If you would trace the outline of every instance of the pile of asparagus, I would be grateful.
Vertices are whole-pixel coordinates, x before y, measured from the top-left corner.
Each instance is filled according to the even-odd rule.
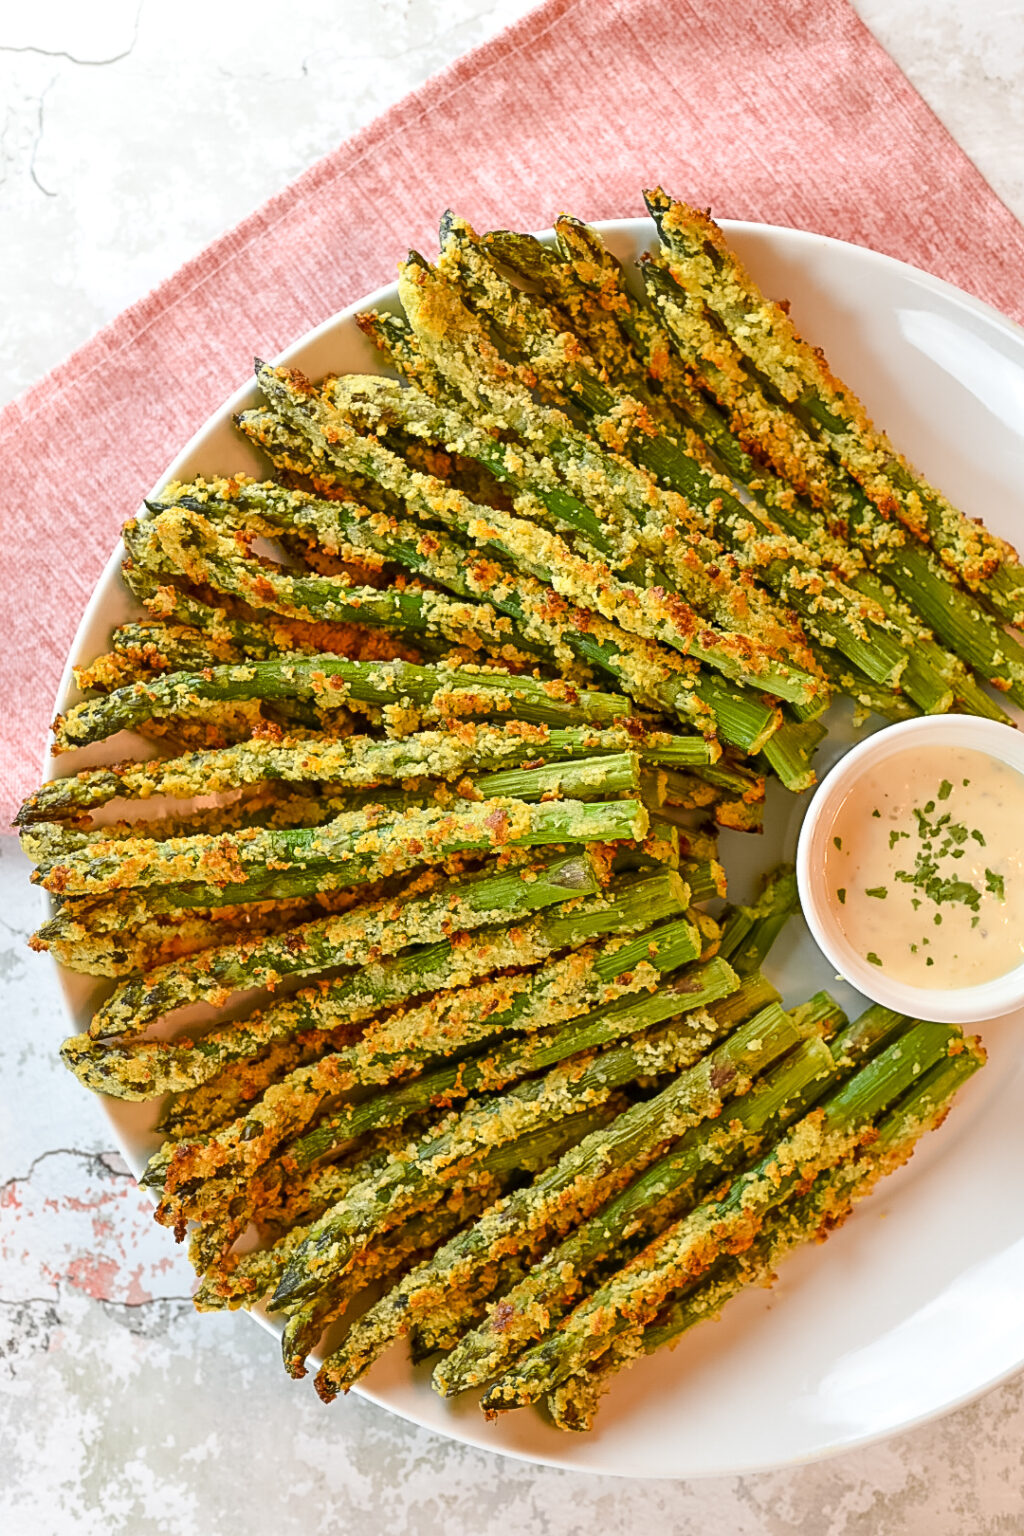
[[[17,818],[54,912],[32,943],[99,982],[90,1028],[63,1045],[65,1063],[94,1091],[153,1104],[161,1136],[145,1174],[160,1220],[188,1239],[203,1308],[264,1305],[284,1317],[284,1364],[297,1376],[327,1327],[333,1341],[315,1380],[324,1399],[347,1387],[400,1335],[418,1358],[442,1352],[433,1380],[445,1395],[483,1386],[487,1413],[543,1399],[562,1428],[587,1428],[610,1375],[768,1276],[787,1248],[825,1233],[939,1120],[983,1053],[956,1030],[872,1009],[851,1025],[825,993],[787,1013],[759,967],[796,900],[790,873],[772,878],[756,908],[706,909],[727,894],[717,830],[760,830],[768,775],[805,790],[833,696],[889,717],[954,708],[1005,718],[986,681],[1024,701],[1024,651],[1000,625],[1017,620],[1017,558],[915,477],[737,265],[709,220],[654,193],[648,200],[665,242],[635,291],[593,230],[563,218],[551,249],[522,234],[477,235],[447,215],[436,268],[411,255],[400,273],[404,313],[359,317],[399,377],[345,376],[320,383],[258,363],[263,403],[237,418],[275,478],[209,477],[171,485],[125,528],[124,580],[145,615],[116,629],[108,651],[75,671],[81,696],[53,726],[57,754],[127,736],[132,756],[43,784]],[[374,1282],[382,1296],[353,1323],[349,1304]]]

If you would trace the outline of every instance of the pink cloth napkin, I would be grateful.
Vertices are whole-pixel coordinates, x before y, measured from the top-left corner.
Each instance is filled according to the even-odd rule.
[[[549,0],[515,26],[454,64],[332,153],[117,319],[1,415],[3,536],[0,546],[0,614],[5,680],[0,791],[3,823],[35,782],[55,687],[79,617],[123,522],[184,442],[249,373],[253,354],[272,355],[313,325],[391,277],[408,245],[436,248],[436,219],[449,203],[480,226],[542,227],[564,208],[591,219],[642,214],[641,186],[658,183],[719,215],[806,228],[874,247],[952,281],[1023,320],[1024,231],[843,0]]]

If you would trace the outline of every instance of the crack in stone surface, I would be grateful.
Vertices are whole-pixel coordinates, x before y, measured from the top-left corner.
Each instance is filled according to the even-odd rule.
[[[37,111],[37,131],[31,150],[29,164],[29,176],[36,187],[48,198],[56,198],[58,194],[44,186],[40,180],[36,171],[36,159],[42,140],[44,129],[44,110],[46,98],[52,88],[56,84],[58,76],[54,76],[43,90],[38,100]]]
[[[143,4],[141,0],[135,14],[131,39],[127,47],[123,51],[108,58],[96,60],[79,58],[66,50],[52,50],[33,45],[0,45],[0,53],[8,53],[14,55],[24,55],[28,54],[53,59],[63,59],[77,66],[86,67],[106,67],[129,57],[137,46]]]

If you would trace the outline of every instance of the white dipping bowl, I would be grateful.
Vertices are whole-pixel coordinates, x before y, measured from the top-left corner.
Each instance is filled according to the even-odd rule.
[[[888,759],[915,747],[946,747],[976,750],[1008,765],[1024,775],[1024,733],[998,722],[965,715],[923,716],[882,729],[842,757],[816,790],[803,822],[798,843],[796,867],[803,914],[817,945],[839,974],[868,997],[905,1015],[942,1022],[972,1025],[1010,1013],[1024,1005],[1024,962],[1000,977],[969,987],[948,989],[915,987],[887,976],[884,969],[868,962],[850,943],[842,929],[828,891],[825,876],[827,847],[841,806],[859,778]]]

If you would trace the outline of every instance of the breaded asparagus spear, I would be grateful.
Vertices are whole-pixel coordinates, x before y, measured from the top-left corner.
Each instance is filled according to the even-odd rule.
[[[347,576],[323,575],[271,565],[239,549],[238,538],[219,532],[216,526],[193,509],[179,505],[166,508],[154,517],[149,526],[174,568],[190,581],[244,602],[255,611],[267,610],[304,622],[367,626],[406,638],[424,655],[443,655],[454,646],[503,665],[532,665],[546,653],[517,628],[510,618],[483,602],[466,603],[432,590],[412,586],[381,588],[353,585]]]
[[[851,390],[831,375],[822,353],[802,340],[785,310],[768,300],[728,246],[716,224],[707,215],[669,198],[658,188],[644,195],[675,270],[691,291],[709,306],[732,337],[739,339],[753,369],[824,442],[885,515],[898,517],[912,533],[930,543],[938,555],[971,589],[979,591],[1004,619],[1016,624],[1024,615],[1024,573],[1013,548],[953,507],[940,492],[910,467],[884,434],[870,422],[864,407]]]
[[[845,573],[761,517],[757,506],[739,503],[729,484],[700,461],[701,445],[687,444],[688,428],[671,435],[651,420],[645,404],[599,371],[580,344],[568,350],[556,317],[534,298],[521,293],[496,272],[486,252],[466,223],[447,214],[442,227],[441,273],[471,297],[479,312],[488,316],[516,355],[523,355],[566,410],[578,401],[595,436],[609,435],[610,423],[622,424],[622,450],[648,471],[655,481],[681,494],[694,528],[702,528],[741,563],[798,612],[808,632],[820,642],[836,647],[877,683],[894,684],[908,663],[908,653],[875,604],[846,586]]]
[[[54,723],[55,752],[85,745],[148,721],[185,713],[203,700],[308,699],[323,709],[344,708],[348,700],[395,708],[425,720],[459,719],[468,716],[507,715],[530,722],[557,725],[608,724],[631,713],[629,702],[618,695],[584,692],[555,681],[544,682],[495,670],[442,665],[422,667],[400,662],[348,662],[336,656],[293,656],[265,661],[213,667],[202,673],[174,673],[75,704]]]
[[[345,1142],[383,1125],[395,1124],[432,1105],[504,1085],[529,1072],[638,1031],[678,1012],[680,992],[690,987],[697,998],[722,996],[733,988],[733,972],[715,959],[695,973],[658,985],[660,978],[687,964],[700,949],[692,925],[678,921],[602,956],[588,950],[521,976],[482,982],[460,992],[445,994],[379,1021],[351,1047],[328,1055],[270,1087],[248,1115],[207,1139],[165,1148],[151,1160],[143,1180],[152,1187],[162,1182],[166,1212],[196,1214],[193,1194],[199,1182],[221,1177],[226,1167],[235,1183],[245,1182],[283,1144],[301,1134],[322,1109],[354,1086],[377,1086],[378,1092],[333,1112],[288,1152],[287,1162],[301,1170]],[[489,1056],[464,1057],[467,1049],[498,1039]],[[427,1064],[433,1070],[407,1078]]]
[[[204,974],[205,955],[195,966],[168,969],[162,977],[124,988],[95,1013],[90,1036],[74,1037],[63,1053],[65,1061],[88,1086],[125,1098],[146,1097],[194,1086],[214,1076],[229,1062],[253,1055],[274,1041],[314,1034],[328,1034],[424,993],[450,991],[492,971],[537,964],[559,950],[597,938],[633,932],[685,911],[685,886],[669,871],[645,879],[620,878],[606,895],[532,916],[529,909],[490,926],[463,928],[437,920],[435,930],[448,936],[407,949],[402,940],[408,936],[404,906],[420,910],[429,922],[432,902],[382,902],[380,912],[399,911],[393,936],[371,943],[362,935],[375,927],[376,914],[344,914],[330,930],[337,943],[333,953],[366,957],[358,970],[290,994],[251,1017],[215,1028],[210,1034],[181,1041],[134,1041],[130,1045],[110,1044],[110,1037],[136,1033],[161,1013],[193,1001],[224,1000],[243,983],[212,983]],[[210,968],[231,974],[232,954],[227,949]]]
[[[542,1170],[571,1147],[615,1117],[613,1101],[589,1110],[585,1110],[493,1150],[472,1173],[465,1183],[446,1193],[436,1205],[416,1215],[361,1251],[354,1266],[315,1296],[290,1310],[282,1334],[282,1358],[290,1375],[305,1376],[305,1358],[316,1345],[325,1325],[341,1314],[352,1299],[372,1281],[393,1281],[413,1263],[424,1260],[459,1227],[476,1218],[513,1180]],[[288,1253],[293,1252],[309,1231],[308,1225],[298,1234],[289,1233]]]
[[[653,1318],[670,1293],[707,1270],[719,1254],[741,1246],[760,1231],[766,1217],[806,1181],[850,1158],[858,1145],[874,1138],[873,1122],[908,1089],[923,1072],[963,1046],[961,1032],[945,1025],[918,1024],[868,1063],[798,1124],[717,1200],[708,1200],[653,1240],[645,1250],[585,1300],[567,1317],[559,1330],[528,1351],[492,1385],[483,1398],[485,1412],[496,1412],[535,1401],[609,1347],[620,1334]]]
[[[347,1388],[384,1348],[420,1316],[444,1307],[447,1293],[509,1253],[527,1245],[539,1233],[563,1234],[574,1222],[586,1217],[667,1141],[720,1112],[725,1099],[744,1091],[754,1076],[798,1041],[800,1036],[781,1009],[774,1008],[770,1017],[760,1014],[682,1074],[656,1098],[632,1106],[605,1131],[598,1132],[563,1157],[553,1169],[491,1211],[412,1274],[356,1324],[340,1348],[325,1363],[317,1379],[317,1390],[325,1400]],[[301,1255],[297,1254],[274,1295],[277,1302],[308,1283],[300,1274]],[[305,1261],[308,1269],[323,1250],[311,1244]]]
[[[683,430],[691,453],[701,459],[703,450],[787,532],[807,544],[842,571],[842,579],[879,610],[910,645],[900,683],[925,710],[949,709],[954,693],[969,711],[992,715],[996,707],[956,656],[940,647],[915,610],[886,583],[863,569],[864,552],[838,539],[794,493],[791,485],[754,460],[721,412],[691,385],[685,366],[658,314],[637,300],[626,286],[622,267],[605,248],[599,236],[578,221],[563,216],[556,224],[558,252],[542,245],[533,237],[500,230],[485,241],[504,263],[540,286],[541,292],[568,311],[567,325],[583,336],[607,372],[662,416],[669,410],[669,432]],[[666,270],[647,264],[643,269],[649,290],[665,306],[664,319],[681,316],[660,287],[673,282]],[[726,372],[713,361],[702,360],[728,394],[743,394],[733,372]],[[725,342],[709,329],[704,342],[710,358],[720,357]],[[682,345],[692,346],[695,320],[689,311]]]
[[[545,1254],[515,1287],[500,1294],[482,1324],[466,1334],[434,1371],[432,1385],[445,1397],[483,1385],[532,1342],[547,1332],[574,1305],[594,1267],[608,1255],[619,1255],[624,1241],[680,1215],[728,1170],[757,1150],[767,1132],[781,1130],[803,1113],[836,1075],[831,1055],[824,1043],[812,1038],[731,1103],[726,1123],[691,1127],[677,1144]],[[760,1027],[781,1011],[776,1004],[755,1018]]]
[[[356,512],[360,545],[368,537],[376,547],[389,548],[394,559],[452,591],[482,597],[517,620],[528,634],[549,644],[555,657],[564,653],[614,678],[627,694],[648,707],[661,709],[704,730],[716,728],[724,741],[749,752],[758,751],[778,724],[778,713],[769,702],[655,642],[628,633],[622,627],[565,600],[548,585],[517,571],[504,559],[501,547],[485,540],[479,550],[461,543],[451,530],[419,530],[390,509]],[[308,476],[320,490],[334,490],[338,475],[314,457],[306,439],[266,409],[242,413],[237,424],[281,471]],[[231,493],[232,503],[252,501],[252,485]],[[339,504],[320,500],[320,507]]]
[[[376,1178],[365,1182],[322,1217],[292,1260],[274,1295],[275,1305],[302,1300],[345,1269],[367,1242],[396,1224],[414,1206],[437,1197],[459,1180],[496,1146],[577,1111],[580,1106],[597,1106],[623,1085],[636,1079],[671,1070],[701,1048],[695,1040],[706,1040],[706,1027],[694,1029],[685,1020],[608,1050],[575,1059],[541,1077],[529,1079],[492,1098],[483,1099],[447,1121]]]
[[[702,617],[681,597],[671,596],[660,589],[638,588],[617,578],[608,568],[581,558],[561,538],[517,516],[475,504],[437,479],[416,470],[374,438],[361,436],[299,375],[260,364],[256,370],[261,389],[287,423],[306,434],[312,453],[331,466],[343,467],[371,477],[404,499],[410,509],[423,517],[451,525],[473,541],[497,546],[513,564],[584,608],[590,608],[633,633],[666,644],[683,654],[706,661],[739,683],[749,682],[786,699],[810,699],[820,689],[817,679],[781,660],[756,638],[729,631]]]
[[[772,498],[775,515],[810,541],[834,540],[840,533],[869,568],[852,579],[859,590],[878,601],[915,641],[902,683],[911,686],[925,707],[935,707],[943,678],[965,708],[991,718],[1003,717],[968,669],[975,666],[984,677],[1019,680],[1022,651],[1012,642],[1004,650],[999,627],[972,595],[958,587],[954,573],[898,523],[889,522],[852,477],[813,441],[784,405],[769,399],[756,378],[746,373],[742,353],[664,267],[648,263],[642,268],[648,294],[702,386],[729,412],[733,426],[754,453],[767,460],[795,491],[786,502],[784,490]],[[751,475],[755,488],[771,481],[771,472],[752,462],[749,471],[741,464],[731,472]],[[932,632],[950,649],[938,646]],[[933,691],[931,704],[922,689]]]
[[[560,728],[515,721],[496,726],[467,718],[441,730],[382,740],[363,736],[340,738],[255,738],[224,750],[85,770],[70,778],[50,780],[27,798],[17,816],[19,827],[80,813],[117,799],[147,799],[154,796],[187,797],[270,783],[307,784],[321,782],[354,788],[421,779],[457,780],[463,775],[636,751],[644,762],[676,768],[711,766],[718,761],[721,748],[701,736],[644,731],[641,726],[579,727]]]
[[[852,1205],[872,1192],[880,1178],[896,1170],[912,1153],[920,1136],[941,1124],[958,1089],[984,1062],[976,1043],[962,1053],[939,1063],[919,1079],[905,1097],[878,1122],[876,1139],[858,1157],[818,1174],[808,1192],[791,1195],[766,1221],[761,1232],[740,1256],[719,1259],[705,1276],[691,1284],[638,1335],[624,1335],[580,1374],[568,1377],[548,1399],[548,1406],[557,1427],[576,1431],[591,1428],[601,1394],[608,1389],[612,1376],[623,1366],[665,1344],[674,1345],[695,1323],[716,1317],[729,1300],[747,1286],[771,1284],[778,1262],[801,1243],[821,1241],[847,1217]]]
[[[50,867],[40,880],[46,889],[62,895],[91,896],[158,886],[186,889],[192,899],[184,904],[208,906],[291,894],[288,874],[330,869],[336,889],[365,884],[420,865],[434,864],[460,853],[489,853],[554,844],[571,844],[644,838],[649,818],[641,801],[628,799],[604,801],[551,801],[534,804],[508,799],[461,802],[451,808],[422,808],[396,815],[379,806],[342,814],[319,826],[281,830],[250,828],[222,836],[203,834],[160,841],[138,838],[95,843]]]
[[[487,1320],[465,1337],[435,1373],[434,1384],[445,1396],[484,1383],[525,1346],[550,1329],[574,1304],[596,1262],[611,1252],[622,1256],[621,1244],[628,1238],[635,1250],[637,1233],[650,1235],[686,1210],[737,1166],[803,1114],[838,1080],[878,1053],[908,1021],[877,1006],[842,1031],[830,1050],[813,1037],[803,1049],[784,1060],[733,1104],[728,1125],[692,1129],[663,1157],[541,1260],[510,1293],[496,1302]],[[846,1020],[825,993],[790,1014],[798,1027],[831,1033]],[[757,937],[753,933],[741,954],[741,964],[756,955]]]

